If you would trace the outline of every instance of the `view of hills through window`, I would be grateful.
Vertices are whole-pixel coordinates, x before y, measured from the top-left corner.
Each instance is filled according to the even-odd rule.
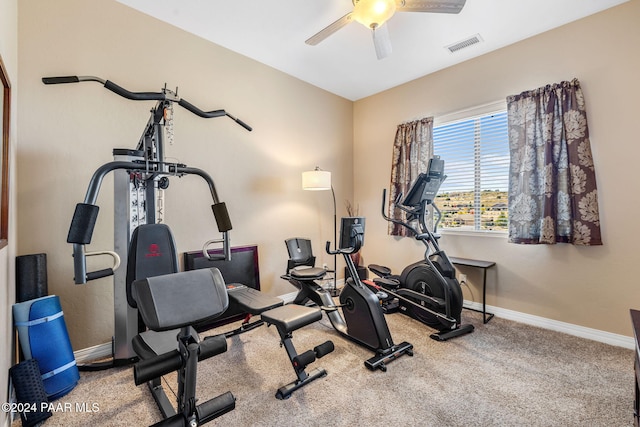
[[[445,160],[445,179],[435,200],[435,204],[440,210],[443,216],[439,228],[482,231],[507,231],[508,215],[508,187],[509,153],[506,110],[495,113],[466,119],[434,127],[434,153]]]

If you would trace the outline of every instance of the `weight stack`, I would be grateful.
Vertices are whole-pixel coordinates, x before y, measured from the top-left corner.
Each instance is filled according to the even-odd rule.
[[[16,302],[18,303],[46,296],[48,295],[47,261],[45,252],[38,254],[25,255],[16,257]]]

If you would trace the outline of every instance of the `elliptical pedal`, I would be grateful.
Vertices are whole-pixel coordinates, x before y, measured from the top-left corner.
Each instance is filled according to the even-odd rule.
[[[474,332],[474,326],[471,324],[464,324],[466,325],[461,325],[455,329],[450,330],[446,331],[442,331],[435,333],[431,334],[429,337],[437,341],[443,342],[456,337],[470,333]]]

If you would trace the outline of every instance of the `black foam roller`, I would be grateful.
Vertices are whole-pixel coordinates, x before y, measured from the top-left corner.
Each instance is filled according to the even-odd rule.
[[[216,397],[197,406],[196,410],[198,419],[201,425],[206,423],[234,409],[235,407],[235,398],[230,391]]]
[[[225,335],[221,333],[221,335],[207,337],[201,341],[199,350],[198,361],[202,361],[219,354],[223,353],[227,351],[227,343]]]
[[[183,361],[179,351],[178,350],[175,350],[156,356],[150,359],[143,359],[134,366],[134,381],[137,386],[155,378],[157,378],[181,368]]]
[[[331,341],[327,341],[324,343],[319,345],[314,348],[315,356],[316,354],[317,358],[321,358],[327,354],[333,352],[335,348],[333,342]]]
[[[312,363],[316,360],[316,356],[313,350],[309,350],[294,357],[292,361],[295,368],[299,371],[304,370],[306,366]]]
[[[97,218],[99,207],[95,205],[81,203],[77,203],[70,227],[66,243],[89,244],[91,241],[93,231]]]
[[[28,411],[21,412],[22,426],[29,427],[34,426],[44,421],[52,415],[48,408],[48,400],[41,375],[38,363],[36,359],[28,359],[10,368],[9,371],[16,393],[17,402],[23,405]]]
[[[45,252],[39,254],[35,254],[16,256],[16,302],[18,303],[37,298],[43,297],[48,295],[47,260]]]

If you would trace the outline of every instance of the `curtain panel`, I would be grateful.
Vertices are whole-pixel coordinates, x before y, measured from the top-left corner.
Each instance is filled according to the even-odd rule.
[[[401,219],[397,216],[402,215],[404,221],[404,214],[397,210],[393,211],[393,203],[399,195],[406,195],[412,184],[420,173],[426,172],[429,160],[433,155],[433,116],[398,125],[394,141],[388,208],[390,217]],[[388,234],[396,236],[407,236],[411,234],[406,228],[389,222]]]
[[[579,81],[574,79],[528,91],[507,98],[510,154],[509,189],[509,242],[527,244],[571,243],[575,245],[602,245],[599,217],[596,179],[589,137],[584,99]]]

